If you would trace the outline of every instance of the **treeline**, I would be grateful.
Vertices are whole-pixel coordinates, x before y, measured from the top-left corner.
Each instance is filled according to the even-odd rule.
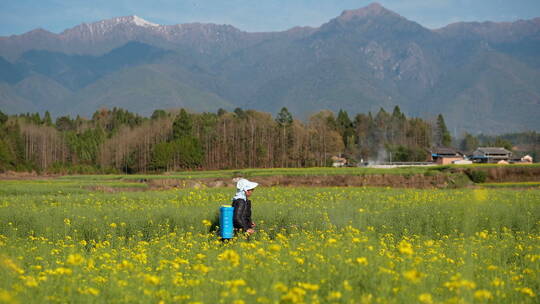
[[[372,160],[387,160],[390,153],[394,161],[422,161],[426,159],[428,149],[433,146],[450,145],[452,141],[441,114],[434,123],[417,118],[407,118],[397,106],[390,113],[381,108],[376,114],[358,114],[351,119],[347,111],[341,111],[336,115],[329,111],[321,111],[302,121],[295,119],[285,107],[274,117],[268,113],[237,108],[232,113],[221,109],[216,113],[189,113],[185,110],[173,111],[156,110],[150,117],[143,117],[122,109],[103,109],[95,112],[91,119],[63,116],[53,121],[48,111],[42,116],[36,113],[8,116],[0,112],[0,170],[32,171],[59,173],[116,173],[157,172],[190,169],[216,169],[329,166],[333,155],[343,155],[352,162]]]

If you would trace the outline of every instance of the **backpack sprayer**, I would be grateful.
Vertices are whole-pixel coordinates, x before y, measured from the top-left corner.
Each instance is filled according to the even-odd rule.
[[[220,208],[220,235],[222,239],[231,239],[234,237],[233,226],[233,219],[234,209],[235,208],[230,205],[222,205]]]

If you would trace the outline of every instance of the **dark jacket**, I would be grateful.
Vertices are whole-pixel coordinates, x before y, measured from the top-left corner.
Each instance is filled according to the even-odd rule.
[[[251,200],[237,199],[233,201],[232,206],[234,207],[233,224],[234,228],[241,229],[245,231],[252,228],[251,211]]]

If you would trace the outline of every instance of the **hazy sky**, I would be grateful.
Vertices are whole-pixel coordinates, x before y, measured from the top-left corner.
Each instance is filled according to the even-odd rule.
[[[137,15],[151,22],[162,24],[173,24],[193,22],[204,22],[222,24],[229,24],[246,31],[276,31],[285,30],[294,26],[318,26],[339,15],[343,10],[363,7],[374,1],[351,0],[172,0],[132,1],[124,0],[0,0],[0,36],[23,33],[39,27],[57,33],[84,22],[88,23],[119,16]],[[540,17],[540,0],[380,0],[379,3],[409,19],[430,28],[437,28],[458,21],[510,21]]]

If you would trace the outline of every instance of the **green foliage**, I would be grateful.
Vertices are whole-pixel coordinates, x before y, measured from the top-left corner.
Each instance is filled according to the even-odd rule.
[[[155,109],[151,116],[151,119],[155,120],[156,119],[167,117],[167,112],[161,109],[157,109],[156,111]]]
[[[510,151],[512,150],[512,146],[511,142],[500,137],[498,137],[493,144],[493,146],[498,147],[502,147]]]
[[[203,152],[198,140],[196,138],[187,136],[178,139],[172,142],[173,147],[174,151],[174,156],[177,162],[181,168],[196,168],[200,166],[202,162],[203,156]]]
[[[0,127],[7,122],[8,118],[8,116],[1,111],[0,112]]]
[[[153,150],[152,157],[152,167],[157,170],[167,170],[171,167],[173,159],[174,152],[174,148],[172,143],[167,142],[162,142],[155,145]]]
[[[487,180],[487,176],[488,176],[487,172],[483,170],[479,170],[469,169],[464,172],[468,175],[472,182],[477,183],[483,183]]]
[[[448,189],[457,189],[466,187],[471,185],[472,184],[470,178],[465,174],[462,173],[458,174],[452,174],[448,179]]]
[[[10,170],[25,171],[33,170],[33,166],[24,159],[24,145],[19,126],[17,122],[15,122],[2,125],[0,123],[0,171]]]
[[[0,172],[5,171],[12,168],[15,159],[11,152],[7,143],[0,137]]]
[[[169,142],[162,142],[155,145],[152,155],[152,165],[155,170],[184,169],[196,168],[201,165],[203,156],[203,151],[197,139],[191,136],[185,136]]]
[[[52,124],[52,119],[50,114],[49,111],[46,111],[43,118],[42,123],[43,124],[47,126],[51,126]]]
[[[86,164],[91,165],[97,163],[97,158],[100,146],[105,139],[105,135],[104,131],[100,127],[95,129],[89,129],[81,133],[69,132],[67,138],[68,145],[71,151],[75,154],[77,162]]]
[[[62,163],[54,163],[49,169],[48,167],[48,172],[55,174],[70,174],[68,175],[77,174],[91,174],[112,173],[110,172],[103,172],[94,166],[93,165],[79,164],[74,165]]]
[[[293,120],[292,114],[290,113],[286,107],[283,107],[278,114],[276,118],[276,121],[280,126],[285,127],[289,126],[292,124]]]
[[[353,122],[350,119],[347,111],[341,110],[338,113],[337,119],[336,121],[338,130],[343,140],[343,143],[346,148],[350,150],[355,146],[356,142],[355,130]]]
[[[238,108],[235,108],[233,112],[236,114],[239,119],[245,119],[247,116],[246,112],[242,109],[240,107],[236,107]]]
[[[217,115],[221,117],[222,116],[226,114],[227,112],[225,109],[221,108],[219,108],[217,112]]]
[[[55,124],[57,129],[62,132],[69,131],[74,131],[76,128],[75,121],[71,120],[72,119],[68,116],[62,116],[57,118]]]
[[[460,144],[460,148],[462,151],[470,153],[475,150],[479,147],[479,143],[478,139],[474,136],[468,133],[466,133]]]
[[[426,160],[426,151],[422,148],[417,148],[411,147],[411,148],[400,145],[396,147],[389,147],[388,152],[392,152],[392,161],[399,162],[420,162]]]
[[[181,109],[179,113],[173,123],[173,129],[172,134],[174,139],[177,139],[188,136],[192,136],[193,124],[193,123],[190,113],[189,115],[185,109]]]
[[[142,123],[144,119],[139,115],[128,111],[123,109],[114,107],[112,111],[107,109],[102,109],[98,111],[93,114],[92,119],[95,124],[106,132],[113,133],[118,130],[119,126],[126,125],[132,127],[138,126]]]

